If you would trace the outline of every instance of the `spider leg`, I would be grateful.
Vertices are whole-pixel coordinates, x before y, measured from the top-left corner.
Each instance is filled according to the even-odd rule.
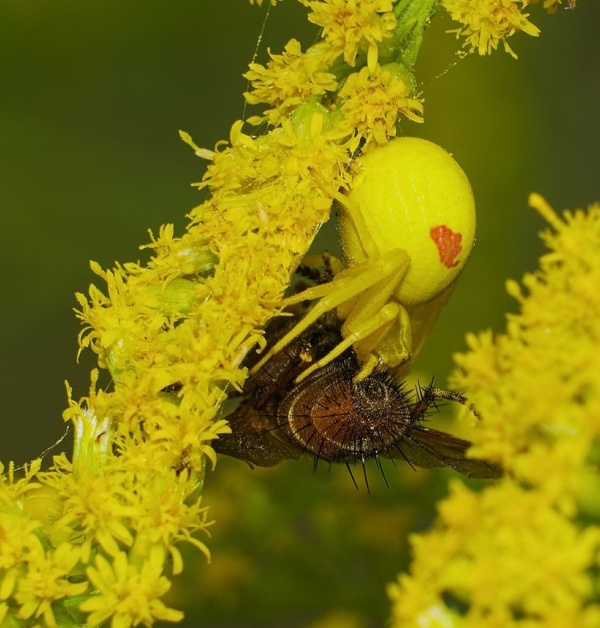
[[[334,349],[319,362],[321,366],[328,363],[352,344],[364,338],[377,329],[390,322],[398,311],[399,303],[388,303],[395,289],[408,267],[410,260],[406,252],[401,249],[394,249],[375,261],[371,260],[341,273],[330,283],[312,287],[297,295],[285,300],[285,305],[321,297],[303,319],[272,347],[269,351],[252,369],[252,373],[256,372],[274,355],[326,313],[355,298],[354,308],[347,320],[352,322],[341,329],[345,337],[355,334],[349,343],[344,339],[344,349]],[[384,310],[387,304],[391,306]],[[371,322],[375,319],[376,325]]]
[[[300,382],[316,370],[328,364],[363,338],[383,327],[389,322],[397,318],[399,308],[397,303],[388,303],[366,325],[348,335],[335,347],[326,355],[301,373],[296,379],[296,382]],[[364,364],[357,378],[362,379],[371,374],[378,362],[376,358],[373,363]],[[364,374],[362,370],[367,370]]]

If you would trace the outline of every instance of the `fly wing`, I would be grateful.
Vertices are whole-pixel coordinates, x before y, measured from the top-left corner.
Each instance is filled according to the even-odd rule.
[[[231,430],[231,434],[223,434],[210,443],[217,453],[226,455],[242,460],[252,467],[257,466],[266,467],[273,466],[287,459],[297,459],[303,454],[302,449],[288,442],[281,437],[277,416],[273,408],[268,406],[262,410],[256,409],[252,403],[244,402],[234,413],[227,417]]]
[[[468,477],[483,479],[494,479],[502,476],[501,468],[487,461],[466,457],[466,453],[470,446],[470,442],[439,431],[418,426],[410,428],[398,444],[386,452],[387,456],[396,459],[403,459],[413,466],[417,466],[425,468],[442,467],[448,467]]]

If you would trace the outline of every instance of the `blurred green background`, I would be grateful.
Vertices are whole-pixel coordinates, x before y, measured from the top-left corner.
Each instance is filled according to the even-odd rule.
[[[78,324],[73,313],[75,291],[85,291],[94,278],[89,268],[90,258],[106,266],[139,258],[138,246],[148,241],[147,231],[169,221],[182,229],[187,211],[202,200],[190,183],[200,179],[204,165],[178,137],[178,128],[188,131],[205,148],[228,136],[231,123],[244,115],[242,74],[253,55],[266,12],[242,0],[157,2],[147,1],[3,0],[0,6],[0,173],[2,304],[0,322],[3,408],[1,417],[0,460],[21,463],[38,455],[64,433],[61,413],[66,403],[64,380],[69,379],[77,397],[87,392],[92,355],[84,354],[76,365]],[[426,125],[404,123],[403,132],[428,137],[452,152],[471,179],[479,206],[478,246],[418,365],[417,375],[443,383],[452,365],[452,352],[464,350],[466,331],[503,330],[505,313],[516,307],[505,294],[504,281],[534,268],[542,248],[537,235],[544,223],[526,204],[529,191],[541,191],[557,209],[582,207],[600,199],[600,82],[600,2],[581,0],[578,8],[547,17],[538,6],[530,7],[532,19],[543,31],[539,39],[518,35],[509,42],[520,57],[517,62],[502,51],[488,57],[456,58],[450,19],[436,19],[426,38],[417,72],[425,100]],[[381,626],[389,611],[384,589],[406,561],[408,532],[426,527],[434,515],[433,501],[444,492],[450,473],[388,468],[389,491],[374,469],[369,469],[371,492],[355,489],[344,468],[312,472],[310,461],[288,463],[267,471],[251,471],[241,462],[222,460],[208,479],[205,501],[216,521],[212,540],[213,564],[207,567],[202,560],[187,567],[172,595],[172,602],[186,608],[188,626],[307,626],[325,616],[321,626]],[[316,37],[297,2],[289,0],[272,10],[258,56],[264,60],[267,46],[277,53],[292,35],[310,44]],[[320,236],[318,248],[329,246]]]

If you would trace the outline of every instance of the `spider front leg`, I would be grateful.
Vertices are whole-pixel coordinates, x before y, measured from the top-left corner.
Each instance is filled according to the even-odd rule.
[[[293,329],[274,345],[261,361],[253,368],[253,373],[324,314],[337,308],[341,318],[345,320],[342,330],[344,340],[327,354],[298,377],[297,381],[304,379],[308,374],[330,362],[351,346],[355,346],[359,356],[364,357],[364,365],[358,377],[362,379],[372,371],[381,358],[372,352],[392,330],[399,331],[399,339],[386,345],[395,347],[395,351],[401,355],[400,361],[407,359],[410,354],[410,322],[405,310],[392,296],[408,268],[411,259],[403,249],[393,249],[375,260],[371,259],[338,273],[332,282],[311,288],[284,301],[286,306],[306,300],[320,299],[310,311]]]

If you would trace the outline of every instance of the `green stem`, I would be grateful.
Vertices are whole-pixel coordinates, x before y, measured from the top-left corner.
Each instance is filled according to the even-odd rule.
[[[400,61],[411,68],[415,63],[423,40],[424,32],[428,25],[431,18],[441,5],[440,0],[400,0],[394,8],[394,13],[399,21],[393,37],[396,43],[397,49],[400,54]]]

